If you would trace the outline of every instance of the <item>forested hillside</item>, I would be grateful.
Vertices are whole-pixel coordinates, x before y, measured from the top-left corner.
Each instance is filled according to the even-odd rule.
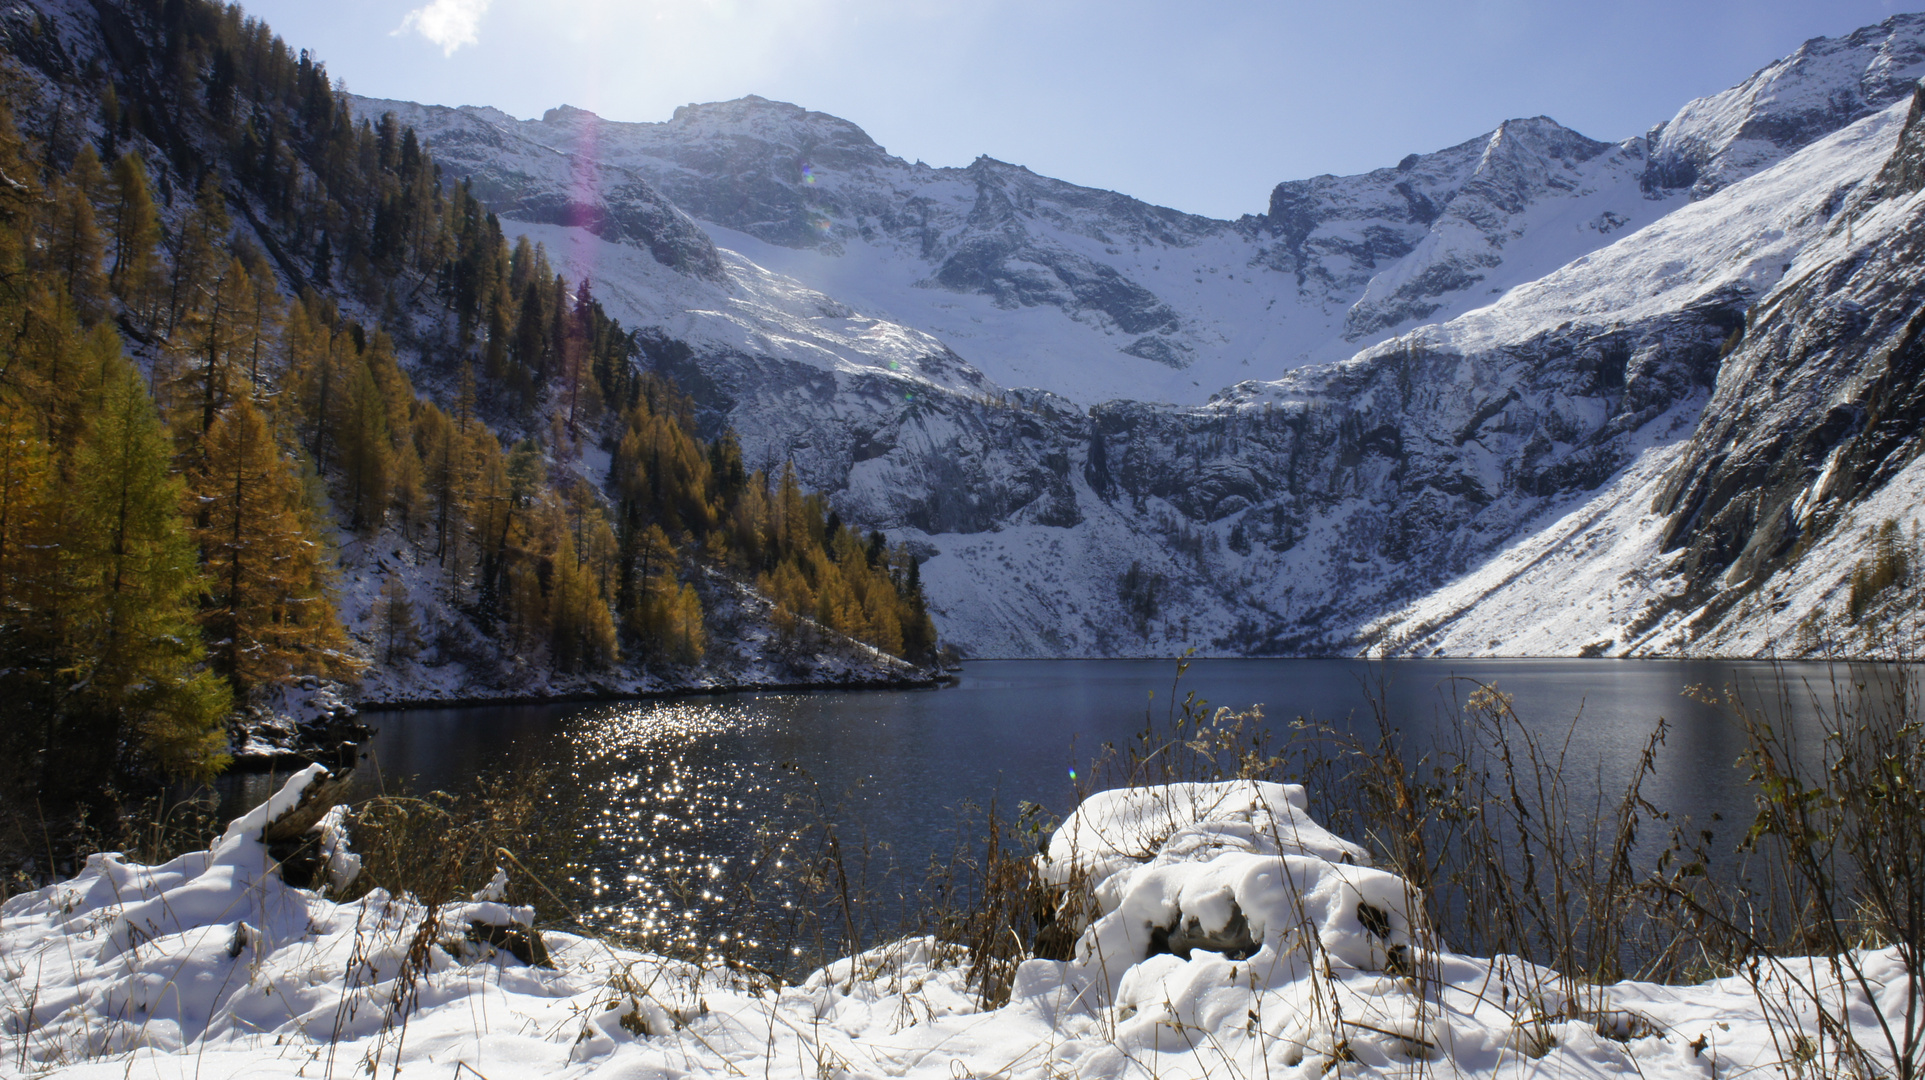
[[[635,365],[636,341],[596,303],[591,282],[565,280],[539,246],[519,242],[393,118],[356,122],[322,66],[234,8],[195,0],[132,0],[127,4],[11,9],[0,23],[0,324],[0,684],[14,705],[2,730],[13,790],[65,796],[115,775],[208,775],[223,766],[229,710],[301,679],[359,679],[413,696],[711,685],[756,678],[904,678],[882,653],[923,661],[935,638],[907,550],[845,525],[793,477],[748,470],[732,435],[702,440],[679,393]]]

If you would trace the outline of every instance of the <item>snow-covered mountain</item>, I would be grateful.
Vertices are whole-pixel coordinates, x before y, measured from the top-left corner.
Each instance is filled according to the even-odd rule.
[[[1222,222],[1055,180],[985,157],[964,168],[935,168],[894,158],[848,121],[753,97],[731,102],[683,107],[665,124],[617,123],[566,106],[525,122],[487,108],[450,109],[357,98],[365,117],[391,111],[423,133],[436,155],[517,219],[557,224],[584,218],[615,219],[649,185],[699,220],[719,244],[873,315],[929,331],[998,384],[1041,388],[1086,405],[1120,397],[1198,404],[1224,384],[1279,375],[1308,361],[1341,359],[1399,329],[1472,308],[1662,214],[1669,196],[1645,196],[1643,140],[1597,143],[1543,118],[1509,121],[1487,136],[1364,175],[1279,184],[1265,214]],[[646,243],[677,252],[685,245],[671,239]]]
[[[1682,188],[1699,198],[1754,173],[1832,131],[1910,96],[1915,83],[1925,74],[1925,14],[1901,14],[1843,37],[1812,39],[1791,55],[1758,71],[1736,87],[1686,104],[1671,120],[1655,127],[1645,136],[1650,149],[1646,188],[1653,193]]]
[[[922,574],[948,637],[984,655],[1165,653],[1192,644],[1217,652],[1657,653],[1809,649],[1809,609],[1837,603],[1860,503],[1890,503],[1890,471],[1860,469],[1815,495],[1804,489],[1874,409],[1863,404],[1883,355],[1855,338],[1810,345],[1821,326],[1904,323],[1839,314],[1847,286],[1903,310],[1896,241],[1913,228],[1912,174],[1893,164],[1913,80],[1925,70],[1925,16],[1899,16],[1841,39],[1820,39],[1638,139],[1598,143],[1543,118],[1509,121],[1485,137],[1367,174],[1279,184],[1264,214],[1219,222],[1052,180],[987,158],[957,170],[901,162],[847,121],[756,98],[681,109],[665,124],[620,124],[566,107],[527,122],[494,111],[357,100],[366,116],[394,110],[435,152],[642,331],[648,361],[683,384],[711,423],[738,429],[752,464],[791,461],[851,519],[906,537],[929,556]],[[631,203],[687,213],[628,215]],[[1757,630],[1765,608],[1781,632]]]

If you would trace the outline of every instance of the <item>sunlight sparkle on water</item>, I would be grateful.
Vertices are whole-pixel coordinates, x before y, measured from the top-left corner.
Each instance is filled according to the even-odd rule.
[[[582,785],[581,798],[597,806],[590,875],[580,883],[589,923],[635,936],[648,947],[688,954],[709,952],[728,944],[762,950],[764,938],[735,932],[743,895],[765,895],[771,912],[795,911],[782,896],[787,882],[780,872],[794,859],[786,840],[794,813],[775,789],[777,766],[734,751],[745,734],[766,727],[771,717],[753,701],[628,704],[577,717],[570,742],[576,749],[575,780]]]

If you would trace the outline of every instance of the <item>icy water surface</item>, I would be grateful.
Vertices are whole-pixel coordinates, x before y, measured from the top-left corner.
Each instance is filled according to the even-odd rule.
[[[464,791],[478,774],[538,762],[556,770],[555,797],[575,801],[590,835],[592,872],[575,889],[594,922],[692,943],[733,923],[746,904],[781,919],[795,872],[822,869],[824,834],[809,825],[834,822],[841,863],[859,892],[894,897],[898,925],[914,925],[929,861],[955,853],[967,807],[996,802],[1007,815],[1026,800],[1059,817],[1073,806],[1077,784],[1105,743],[1125,744],[1153,717],[1168,717],[1174,661],[1005,661],[970,663],[955,687],[937,690],[744,694],[618,704],[492,707],[373,714],[374,739],[367,785],[387,792]],[[1743,739],[1726,711],[1699,699],[1730,688],[1793,719],[1816,742],[1815,717],[1847,681],[1891,677],[1891,668],[1700,661],[1474,660],[1373,662],[1334,660],[1209,660],[1193,662],[1176,691],[1240,709],[1258,703],[1280,739],[1299,715],[1375,733],[1373,702],[1381,703],[1413,754],[1452,733],[1478,680],[1512,695],[1516,713],[1559,753],[1576,790],[1620,790],[1659,716],[1671,726],[1646,796],[1672,814],[1748,823],[1752,805],[1738,761]],[[783,848],[777,838],[801,834],[811,839]]]

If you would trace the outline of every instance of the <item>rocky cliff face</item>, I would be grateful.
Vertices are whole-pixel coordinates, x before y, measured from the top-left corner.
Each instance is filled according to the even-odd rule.
[[[1925,142],[1919,97],[1914,97],[1903,137],[1885,170],[1842,208],[1822,247],[1784,285],[1752,310],[1744,341],[1726,360],[1715,396],[1653,507],[1668,518],[1661,545],[1679,554],[1693,634],[1732,629],[1730,613],[1738,604],[1800,575],[1802,557],[1836,531],[1852,532],[1856,512],[1909,470],[1925,443],[1925,275],[1918,269],[1925,252],[1925,205],[1920,202],[1919,149]]]

